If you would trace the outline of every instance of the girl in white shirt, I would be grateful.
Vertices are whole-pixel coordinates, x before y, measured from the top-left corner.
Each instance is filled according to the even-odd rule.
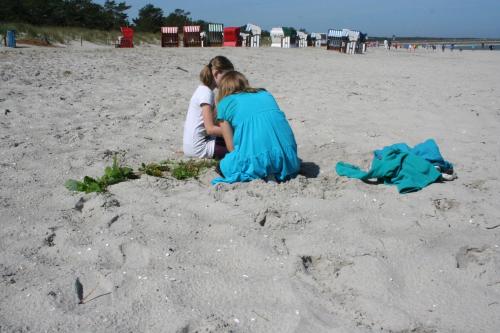
[[[184,126],[183,143],[183,150],[185,155],[190,157],[222,159],[227,152],[226,146],[222,137],[222,132],[220,127],[215,123],[214,100],[214,90],[222,77],[226,72],[234,70],[234,67],[230,60],[223,56],[217,56],[210,60],[209,64],[204,66],[200,73],[200,80],[202,84],[198,86],[191,98]]]

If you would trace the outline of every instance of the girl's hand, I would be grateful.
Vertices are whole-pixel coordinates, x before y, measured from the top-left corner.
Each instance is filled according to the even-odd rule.
[[[220,127],[216,125],[215,126],[214,118],[215,120],[214,115],[212,109],[212,107],[208,104],[202,104],[201,106],[203,119],[204,123],[205,129],[208,135],[215,136],[222,136],[222,131]]]

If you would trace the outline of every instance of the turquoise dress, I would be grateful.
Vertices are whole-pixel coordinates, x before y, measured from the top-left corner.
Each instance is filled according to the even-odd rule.
[[[229,122],[233,129],[233,135],[234,151],[227,154],[220,162],[220,169],[224,177],[213,179],[212,184],[223,182],[229,183],[250,181],[255,179],[273,176],[279,181],[283,181],[295,176],[300,168],[300,162],[297,155],[297,147],[293,133],[284,114],[280,109],[273,96],[265,90],[254,93],[240,93],[227,96],[221,100],[217,107],[217,119]]]

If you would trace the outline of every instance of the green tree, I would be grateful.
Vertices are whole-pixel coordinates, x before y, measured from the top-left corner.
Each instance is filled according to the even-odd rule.
[[[71,26],[76,26],[88,28],[103,28],[103,24],[105,20],[105,16],[101,5],[93,3],[92,0],[67,0],[63,2],[64,12],[63,10],[65,20],[64,25]]]
[[[192,21],[189,15],[192,13],[185,11],[181,9],[176,9],[168,15],[165,19],[165,25],[170,26],[174,26],[181,27],[181,28],[186,25],[190,25]]]
[[[146,6],[142,7],[139,11],[138,17],[135,19],[133,21],[138,31],[155,32],[159,31],[160,27],[165,24],[165,19],[163,15],[163,10],[151,4],[147,4]]]
[[[106,0],[103,7],[106,17],[106,24],[109,26],[107,27],[116,29],[122,26],[126,26],[129,24],[128,19],[128,15],[124,12],[132,7],[124,2],[117,3],[113,0]]]

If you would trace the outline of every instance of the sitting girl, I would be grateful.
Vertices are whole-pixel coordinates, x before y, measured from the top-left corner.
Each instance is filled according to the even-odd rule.
[[[274,178],[278,181],[283,181],[295,176],[300,168],[300,162],[297,155],[297,147],[293,133],[284,114],[280,109],[272,95],[263,89],[251,88],[244,75],[236,71],[230,71],[223,76],[218,84],[217,109],[217,119],[221,121],[220,125],[225,142],[229,152],[220,163],[219,170],[223,177],[214,179],[211,184],[222,182],[230,183],[242,181],[249,181],[260,178],[269,180]]]
[[[198,86],[191,98],[184,126],[183,141],[183,151],[186,156],[202,158],[214,158],[222,159],[227,152],[227,149],[221,137],[222,135],[221,128],[215,124],[215,119],[213,110],[214,102],[214,90],[224,73],[228,71],[234,70],[233,64],[225,56],[216,56],[205,66],[200,73],[200,80],[202,84]]]

